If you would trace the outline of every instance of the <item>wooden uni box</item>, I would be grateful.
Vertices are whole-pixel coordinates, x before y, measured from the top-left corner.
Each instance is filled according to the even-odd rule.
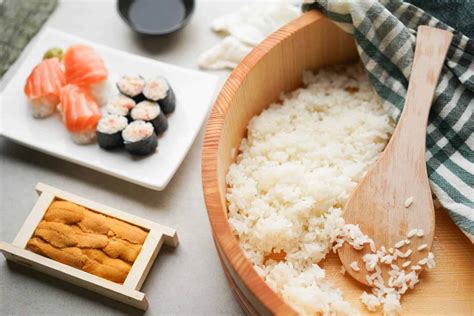
[[[163,243],[173,247],[178,246],[178,239],[177,232],[173,229],[112,208],[38,182],[36,187],[39,197],[31,212],[19,231],[12,244],[0,242],[0,248],[6,259],[31,268],[116,300],[143,310],[148,309],[148,302],[145,294],[139,291]],[[51,203],[57,199],[73,202],[90,210],[140,227],[148,232],[146,239],[123,284],[116,283],[32,252],[26,249],[27,243],[33,235],[36,228],[43,218]]]

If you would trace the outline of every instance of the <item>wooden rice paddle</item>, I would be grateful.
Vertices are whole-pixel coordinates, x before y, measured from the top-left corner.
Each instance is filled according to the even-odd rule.
[[[422,229],[425,234],[421,237],[415,236],[409,239],[411,243],[400,248],[403,253],[412,248],[413,253],[407,258],[394,261],[401,267],[404,262],[411,261],[410,265],[404,269],[407,273],[411,271],[411,266],[416,265],[418,261],[426,257],[431,247],[434,234],[435,219],[433,202],[427,175],[425,159],[425,145],[427,121],[437,83],[452,37],[450,32],[426,26],[419,26],[414,59],[404,108],[397,126],[385,150],[356,188],[345,205],[344,216],[346,223],[359,224],[362,232],[374,240],[377,249],[384,245],[386,249],[395,248],[396,243],[407,238],[408,232],[413,229]],[[346,243],[339,250],[339,256],[347,272],[358,281],[367,285],[366,275],[375,272],[367,272],[362,257],[371,250],[367,244],[359,252]],[[391,265],[379,263],[385,280]],[[350,266],[356,260],[361,271],[354,271]],[[418,252],[417,248],[423,244],[427,244],[427,249]],[[414,200],[409,207],[404,206],[411,196]]]

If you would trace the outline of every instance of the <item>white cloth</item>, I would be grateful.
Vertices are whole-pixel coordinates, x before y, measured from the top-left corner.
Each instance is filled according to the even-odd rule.
[[[219,43],[202,54],[199,58],[198,63],[201,68],[208,69],[212,69],[235,68],[242,59],[257,45],[270,34],[279,28],[297,17],[301,11],[299,7],[285,2],[277,3],[256,3],[245,6],[237,12],[225,15],[214,19],[211,25],[211,29],[216,32],[227,34],[227,36]]]

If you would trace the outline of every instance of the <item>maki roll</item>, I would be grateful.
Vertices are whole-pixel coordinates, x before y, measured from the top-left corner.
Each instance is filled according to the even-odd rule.
[[[165,78],[161,77],[157,77],[147,81],[143,89],[143,95],[149,100],[158,102],[160,106],[163,113],[168,114],[174,112],[176,105],[176,101],[175,94],[173,90]]]
[[[142,93],[145,85],[145,81],[142,76],[132,75],[124,75],[118,80],[117,85],[118,90],[124,95],[129,97],[133,99],[137,103],[145,99]]]
[[[112,114],[114,114],[122,116],[129,116],[131,109],[135,107],[136,103],[133,99],[121,94],[120,94],[111,98],[107,104],[105,110],[106,108],[107,113]]]
[[[128,123],[127,119],[123,116],[115,114],[109,114],[99,120],[96,133],[99,146],[105,149],[111,149],[123,146],[124,142],[122,136],[122,131],[127,127]]]
[[[132,154],[139,155],[147,155],[155,152],[158,145],[158,141],[157,136],[154,131],[153,125],[150,123],[138,120],[131,123],[122,131],[122,135],[124,142],[126,150]]]
[[[141,120],[146,122],[150,122],[153,126],[157,135],[160,135],[167,130],[168,126],[167,118],[161,111],[159,106],[156,102],[146,101],[142,101],[133,108],[131,112],[131,116],[132,120]]]

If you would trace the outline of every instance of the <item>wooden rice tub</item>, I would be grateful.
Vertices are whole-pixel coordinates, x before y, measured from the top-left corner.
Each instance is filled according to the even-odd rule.
[[[202,176],[204,195],[216,247],[225,273],[233,291],[246,314],[251,315],[262,315],[273,314],[290,315],[296,313],[282,298],[272,291],[254,270],[251,263],[247,260],[228,224],[225,196],[226,188],[225,176],[230,165],[235,160],[231,153],[236,151],[242,137],[244,137],[249,120],[278,98],[282,91],[291,91],[302,85],[302,70],[315,70],[324,66],[355,61],[359,58],[352,38],[319,13],[314,11],[306,13],[271,35],[251,52],[232,73],[217,98],[212,110],[205,134],[202,156]],[[456,227],[443,211],[437,211],[435,239],[433,247],[437,263],[436,270],[422,275],[422,281],[414,291],[409,291],[402,299],[403,314],[424,314],[428,315],[441,314],[471,315],[474,311],[474,293],[473,284],[474,250],[472,244]],[[342,289],[345,298],[354,306],[366,312],[359,300],[361,292],[368,289],[354,281],[347,275],[339,274],[340,264],[338,257],[330,253],[322,265],[326,270],[327,276],[334,285]]]

